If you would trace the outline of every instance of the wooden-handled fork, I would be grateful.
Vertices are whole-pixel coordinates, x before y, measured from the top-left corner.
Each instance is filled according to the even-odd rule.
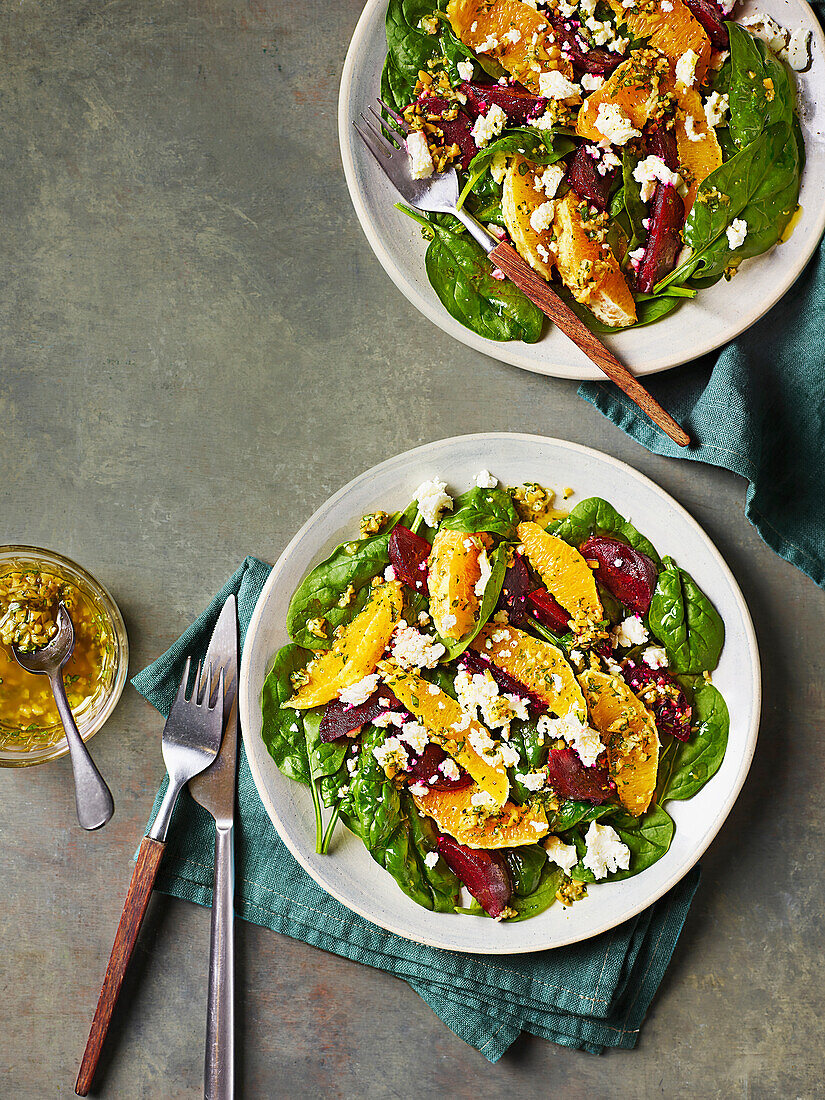
[[[361,124],[354,122],[355,128],[378,164],[406,201],[415,208],[429,212],[448,213],[460,220],[501,271],[516,285],[663,431],[680,446],[689,446],[690,437],[629,371],[586,326],[570,308],[510,245],[496,239],[462,207],[458,206],[459,189],[456,169],[450,168],[425,179],[413,179],[404,142],[409,130],[404,118],[379,99],[379,104],[388,113],[386,119],[370,107],[371,119],[361,114]]]

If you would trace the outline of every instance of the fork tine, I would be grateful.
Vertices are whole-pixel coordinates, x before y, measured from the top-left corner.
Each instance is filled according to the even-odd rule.
[[[386,133],[391,141],[403,141],[407,135],[398,129],[394,122],[384,119],[376,112],[372,106],[368,106],[368,109]]]
[[[172,709],[186,701],[186,693],[188,686],[191,664],[191,657],[187,656],[185,665],[179,687],[172,705]]]
[[[199,660],[197,664],[193,690],[188,702],[197,704],[201,688],[202,660]]]
[[[356,130],[370,152],[383,170],[386,171],[386,163],[390,155],[383,147],[379,145],[359,126],[357,122],[353,121],[353,125]]]
[[[409,134],[410,129],[405,119],[385,102],[381,97],[377,97],[378,102],[388,115],[392,117],[405,134]]]
[[[389,137],[384,134],[382,130],[375,128],[370,120],[361,112],[361,118],[364,124],[374,137],[384,144],[388,156],[391,156],[393,151],[395,151],[398,147],[392,143]]]

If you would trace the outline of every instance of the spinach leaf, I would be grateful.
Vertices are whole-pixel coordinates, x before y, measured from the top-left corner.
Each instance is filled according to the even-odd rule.
[[[284,702],[294,694],[289,675],[306,666],[314,654],[290,642],[278,652],[263,687],[261,703],[262,713],[262,738],[270,754],[281,772],[290,778],[304,784],[310,784],[310,768],[304,729],[304,716],[301,712],[284,706]]]
[[[510,899],[509,906],[516,911],[517,916],[509,918],[508,922],[517,922],[531,918],[546,910],[553,904],[558,889],[562,881],[563,873],[561,869],[548,861],[544,866],[538,886],[533,892],[525,897],[514,896]]]
[[[478,617],[472,628],[460,639],[456,640],[452,639],[440,638],[447,651],[447,657],[451,660],[461,654],[474,639],[493,613],[497,604],[502,588],[507,565],[507,548],[506,544],[501,544],[490,556],[491,574],[487,582],[480,604]]]
[[[429,867],[425,861],[425,857],[437,849],[437,832],[431,820],[419,813],[409,792],[405,790],[401,793],[402,808],[409,822],[411,838],[421,871],[428,884],[433,896],[433,908],[439,912],[453,912],[460,886],[460,882],[441,857],[434,867]]]
[[[441,524],[442,528],[470,533],[478,533],[487,532],[508,540],[515,540],[519,518],[514,508],[510,494],[502,488],[484,489],[476,487],[462,494],[456,498],[453,512],[447,514]]]
[[[648,205],[641,200],[640,184],[634,178],[633,173],[640,159],[629,150],[625,149],[622,156],[622,169],[624,200],[624,207],[628,215],[632,231],[632,237],[627,251],[633,251],[644,241],[648,238],[648,231],[642,224],[643,220],[649,217]]]
[[[504,855],[511,877],[515,894],[520,897],[525,897],[534,893],[538,888],[543,870],[547,860],[547,854],[544,848],[539,844],[531,844],[505,850]]]
[[[539,733],[535,720],[513,722],[509,744],[519,755],[519,762],[508,770],[512,800],[520,806],[535,798],[535,793],[524,786],[516,777],[519,774],[530,772],[542,767],[547,761],[549,748],[544,735]]]
[[[785,67],[763,42],[737,23],[728,22],[730,44],[729,129],[736,144],[740,149],[754,141],[766,128],[778,122],[790,127],[793,119],[795,100],[793,85]]]
[[[725,754],[729,731],[729,717],[727,707],[721,694],[713,685],[701,681],[693,696],[692,732],[689,741],[681,742],[675,739],[666,747],[660,759],[656,798],[657,802],[688,799],[698,792],[719,769]]]
[[[346,753],[353,742],[346,738],[330,742],[323,742],[320,737],[320,725],[325,707],[320,707],[304,712],[304,734],[312,780],[317,783],[320,779],[320,788],[322,799],[325,805],[332,806],[338,801],[338,791],[346,782],[348,778],[344,761]]]
[[[511,281],[494,279],[490,261],[483,249],[467,233],[457,233],[430,221],[433,236],[425,255],[425,266],[430,283],[447,311],[462,324],[483,337],[496,341],[517,340],[532,343],[540,339],[545,315]]]
[[[636,818],[628,814],[621,813],[612,818],[610,823],[631,851],[629,868],[611,873],[599,881],[615,881],[632,877],[651,866],[666,854],[673,836],[674,822],[660,806],[654,805],[641,817]],[[580,861],[570,873],[574,881],[595,882],[595,875]],[[573,838],[581,858],[585,855],[586,848],[583,829],[581,834]]]
[[[592,535],[604,535],[616,537],[650,557],[657,565],[661,565],[661,559],[650,541],[646,538],[628,521],[622,517],[610,503],[601,498],[591,497],[580,502],[564,519],[557,521],[548,527],[548,531],[572,545],[578,547]]]
[[[725,631],[721,616],[690,575],[676,565],[671,559],[666,557],[652,599],[648,616],[651,631],[667,650],[672,670],[678,673],[699,673],[713,670],[717,665],[724,641]]]
[[[478,175],[487,169],[497,155],[505,154],[509,156],[521,155],[534,164],[547,165],[555,163],[575,149],[575,143],[569,136],[549,130],[540,130],[534,127],[515,127],[506,129],[503,135],[478,152],[470,163],[467,172],[470,177]]]
[[[443,55],[444,45],[441,34],[429,35],[419,25],[421,18],[433,14],[433,9],[446,7],[444,0],[389,0],[385,21],[387,44],[387,54],[381,78],[382,98],[390,105],[399,110],[410,103],[418,76],[418,70],[425,69],[427,61]]]
[[[350,622],[363,607],[369,594],[369,582],[389,565],[389,538],[393,527],[400,522],[408,527],[417,513],[417,506],[413,502],[404,513],[392,515],[381,532],[365,539],[356,539],[339,545],[327,559],[312,569],[292,596],[287,614],[287,629],[292,640],[309,649],[328,649],[332,644],[332,633],[338,626]],[[313,618],[325,618],[328,626],[328,638],[320,639],[307,629],[307,623]],[[355,597],[345,604],[343,597],[349,586],[355,588]]]
[[[567,799],[563,801],[555,813],[548,813],[548,821],[551,832],[556,834],[564,832],[581,823],[588,824],[592,821],[598,820],[617,811],[615,803],[596,805],[586,802]]]
[[[693,276],[707,286],[743,259],[763,253],[779,239],[796,209],[799,193],[799,160],[797,144],[791,127],[782,123],[770,127],[707,176],[699,187],[696,199],[683,229],[683,240],[692,250],[691,255],[654,288],[655,292]],[[747,222],[747,235],[742,245],[732,251],[725,230],[739,217]]]

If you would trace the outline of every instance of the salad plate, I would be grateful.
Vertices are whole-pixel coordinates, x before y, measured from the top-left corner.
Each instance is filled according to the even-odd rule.
[[[742,20],[758,14],[769,16],[784,28],[810,32],[810,66],[790,76],[796,86],[798,119],[804,145],[805,162],[799,178],[799,209],[778,244],[742,262],[734,276],[699,290],[697,297],[681,300],[671,313],[657,308],[648,312],[659,320],[623,331],[597,330],[612,352],[638,376],[664,371],[724,345],[761,318],[788,291],[813,252],[825,227],[825,148],[822,138],[825,115],[825,38],[817,18],[805,0],[771,0],[757,4],[750,0],[737,7],[731,19]],[[545,324],[539,339],[531,343],[516,339],[489,339],[458,321],[442,304],[428,277],[422,227],[395,207],[399,196],[357,137],[352,125],[381,92],[381,75],[387,50],[385,24],[388,0],[368,0],[354,33],[343,71],[339,99],[339,142],[348,189],[361,225],[383,268],[403,294],[433,323],[468,346],[517,367],[550,376],[597,380],[601,372],[557,329]],[[515,319],[534,340],[540,329],[519,316]],[[475,64],[476,78],[489,79]],[[502,206],[508,229],[515,232],[507,221],[506,201]],[[427,259],[431,269],[435,264],[435,253]],[[670,291],[675,297],[681,289],[675,285]],[[766,228],[761,240],[771,240]],[[733,153],[726,148],[726,162]]]
[[[635,470],[599,452],[566,442],[530,435],[491,433],[438,441],[399,455],[358,476],[323,505],[299,531],[276,563],[259,599],[247,633],[240,677],[240,710],[245,748],[257,790],[278,833],[301,866],[334,898],[369,921],[413,941],[459,951],[496,954],[546,949],[590,938],[631,918],[664,894],[694,865],[721,827],[747,775],[757,736],[761,697],[759,659],[751,619],[735,579],[708,537],[678,503]],[[724,625],[724,645],[711,681],[726,702],[730,720],[727,746],[717,769],[690,799],[663,802],[674,824],[671,845],[659,859],[634,876],[589,885],[587,895],[568,908],[556,903],[526,921],[493,921],[484,916],[431,911],[402,893],[393,877],[374,861],[360,839],[338,823],[326,855],[316,853],[316,819],[309,790],[280,772],[263,739],[262,697],[277,654],[288,641],[287,624],[291,598],[307,576],[339,544],[357,537],[359,518],[381,511],[404,510],[422,483],[438,478],[456,495],[474,486],[481,470],[489,471],[504,487],[537,482],[562,494],[568,487],[575,492],[564,503],[565,512],[591,497],[604,498],[651,542],[663,559],[674,556],[716,608]]]

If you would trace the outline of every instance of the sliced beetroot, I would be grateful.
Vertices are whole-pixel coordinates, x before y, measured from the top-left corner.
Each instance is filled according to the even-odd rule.
[[[537,696],[531,693],[527,687],[478,651],[468,649],[460,657],[461,664],[473,673],[480,674],[489,671],[502,693],[515,695],[525,700],[528,705],[538,713],[544,713],[548,709],[546,704]]]
[[[610,194],[617,176],[617,168],[608,169],[603,175],[599,171],[599,161],[589,154],[588,149],[599,150],[591,145],[583,144],[578,146],[568,168],[568,179],[571,187],[578,197],[597,207],[601,211],[605,211],[608,206]]]
[[[449,836],[441,835],[437,843],[438,851],[449,867],[490,916],[497,918],[502,915],[513,893],[511,877],[504,857],[497,851],[473,849],[459,843]]]
[[[543,625],[556,634],[565,634],[569,632],[571,616],[555,599],[547,589],[537,589],[530,593],[527,598],[530,615]]]
[[[643,662],[630,659],[623,663],[622,674],[625,680],[635,693],[639,695],[654,715],[660,733],[668,733],[681,741],[687,741],[691,733],[692,709],[682,688],[666,669],[653,669]]]
[[[533,94],[519,84],[509,85],[463,82],[460,89],[467,98],[466,111],[476,116],[487,113],[489,106],[495,104],[502,108],[508,117],[508,123],[512,125],[522,125],[529,120],[543,114],[547,106],[547,99]]]
[[[647,555],[614,538],[606,536],[591,536],[580,548],[581,555],[588,561],[595,560],[598,564],[594,572],[597,579],[621,604],[640,615],[647,614],[658,577],[658,568]]]
[[[625,58],[620,54],[611,52],[602,48],[591,48],[577,28],[579,24],[566,19],[549,9],[545,13],[553,27],[555,40],[565,58],[569,60],[577,72],[608,76]]]
[[[464,111],[459,109],[455,117],[445,119],[441,117],[445,114],[452,114],[456,108],[456,104],[438,96],[426,96],[422,94],[419,98],[418,102],[428,119],[434,122],[442,130],[445,147],[455,143],[460,149],[459,163],[463,169],[467,168],[478,150],[472,135],[473,119]]]
[[[614,793],[614,788],[605,769],[598,767],[586,767],[576,752],[571,748],[549,751],[547,766],[549,783],[560,797],[598,804],[604,803]]]
[[[707,33],[714,47],[721,50],[728,49],[729,45],[729,38],[728,31],[724,23],[726,17],[718,5],[711,0],[683,0],[691,13]]]
[[[421,783],[437,791],[456,790],[471,785],[473,781],[470,775],[458,765],[459,775],[455,779],[447,777],[440,769],[440,765],[450,757],[440,745],[430,742],[421,755],[412,759],[411,765],[406,774],[410,783]]]
[[[338,699],[334,699],[327,703],[320,723],[319,734],[321,742],[330,742],[347,735],[373,719],[379,714],[388,710],[404,710],[403,705],[386,686],[382,685],[365,703],[354,705],[345,703]]]
[[[513,562],[506,569],[497,609],[507,611],[510,624],[518,626],[523,622],[526,612],[526,598],[532,586],[532,582],[527,564],[523,555],[516,553],[513,557]]]
[[[672,271],[682,245],[681,232],[685,219],[685,208],[683,200],[674,187],[660,182],[656,185],[651,211],[649,232],[644,254],[636,274],[636,285],[641,292],[650,293],[660,280]]]
[[[397,578],[418,592],[427,592],[427,563],[432,548],[430,543],[404,526],[398,525],[393,530],[389,539],[388,550],[391,564]]]

